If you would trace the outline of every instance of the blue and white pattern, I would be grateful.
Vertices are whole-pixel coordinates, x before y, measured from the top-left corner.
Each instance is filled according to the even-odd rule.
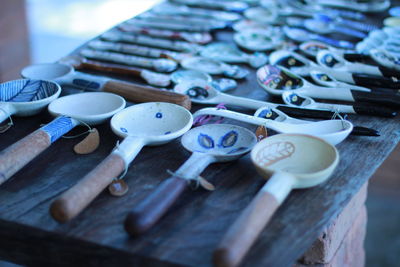
[[[55,83],[51,83],[47,81],[26,79],[22,79],[20,80],[16,80],[0,84],[0,101],[7,102],[28,102],[40,100],[49,97],[53,95],[58,91],[58,87]]]
[[[203,148],[210,149],[214,148],[215,144],[214,145],[214,140],[209,135],[205,134],[199,134],[198,138],[198,142]]]
[[[59,139],[62,136],[67,133],[76,126],[76,125],[75,121],[71,118],[66,116],[60,116],[48,124],[42,127],[41,130],[46,132],[50,137],[52,143]]]
[[[155,117],[159,119],[161,119],[163,116],[164,115],[160,112],[157,112]]]
[[[238,134],[237,132],[232,130],[223,136],[221,138],[219,142],[218,146],[222,148],[226,148],[234,146],[238,139]]]

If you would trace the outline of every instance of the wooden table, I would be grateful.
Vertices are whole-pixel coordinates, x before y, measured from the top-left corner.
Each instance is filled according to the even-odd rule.
[[[72,148],[79,140],[61,139],[0,187],[0,259],[26,265],[123,266],[131,265],[150,266],[210,266],[212,252],[228,228],[264,183],[253,167],[248,155],[235,162],[212,165],[202,174],[217,186],[217,191],[211,192],[200,190],[187,192],[157,226],[140,238],[130,238],[124,231],[122,223],[127,213],[164,179],[168,177],[167,170],[176,170],[189,156],[177,140],[161,147],[146,147],[133,162],[125,178],[131,190],[125,197],[117,198],[104,191],[78,218],[66,224],[58,224],[49,215],[49,205],[58,195],[73,185],[110,153],[118,139],[111,131],[109,124],[98,126],[101,136],[101,145],[95,153],[88,155],[75,155]],[[323,184],[312,189],[293,192],[277,212],[245,259],[243,266],[290,266],[307,250],[322,231],[341,211],[366,182],[385,159],[399,141],[399,118],[388,119],[349,116],[355,124],[380,129],[381,137],[364,137],[352,136],[338,146],[341,157],[340,163],[332,178]],[[49,115],[44,112],[38,116],[27,118],[14,118],[15,126],[0,136],[0,150],[17,141],[51,119]],[[257,99],[269,100],[266,93],[256,84],[254,70],[245,81],[240,82],[239,88],[231,93]],[[219,32],[216,39],[226,39],[231,33]],[[64,88],[63,95],[79,92],[71,88]],[[195,106],[193,111],[201,107]]]

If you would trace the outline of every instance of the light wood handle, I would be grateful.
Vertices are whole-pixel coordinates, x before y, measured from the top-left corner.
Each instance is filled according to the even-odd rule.
[[[94,169],[75,185],[64,193],[57,199],[53,202],[50,208],[50,213],[54,219],[60,222],[66,222],[79,214],[83,209],[89,205],[91,201],[105,189],[113,180],[115,178],[122,173],[125,167],[125,163],[119,155],[111,154],[106,158]]]
[[[274,196],[268,192],[267,192],[261,190],[241,214],[240,216],[229,229],[228,231],[217,248],[214,252],[213,258],[215,266],[222,267],[230,267],[238,265],[256,240],[276,210],[279,206],[278,202]]]
[[[187,180],[175,177],[172,177],[165,180],[143,201],[128,214],[125,221],[125,230],[131,235],[135,236],[143,233],[154,225],[167,211],[176,201],[189,186]]]
[[[130,83],[115,81],[109,81],[103,86],[103,91],[108,92],[114,93],[124,97],[128,100],[135,102],[167,102],[176,104],[184,107],[190,111],[191,106],[191,102],[190,98],[186,95],[174,92],[162,90],[155,88],[145,86],[137,85]]]
[[[51,145],[50,136],[41,130],[37,130],[0,152],[0,185],[6,181],[18,171],[21,169],[38,155]]]

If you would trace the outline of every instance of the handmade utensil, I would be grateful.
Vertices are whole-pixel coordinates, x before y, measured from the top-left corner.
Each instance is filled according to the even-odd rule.
[[[179,31],[163,30],[138,26],[130,24],[122,24],[117,27],[122,31],[131,33],[147,35],[153,37],[159,38],[176,39],[183,40],[188,42],[202,44],[206,44],[212,41],[212,36],[207,32],[197,32]]]
[[[61,87],[56,83],[51,81],[30,79],[22,79],[5,82],[0,84],[0,123],[7,119],[12,115],[21,116],[31,116],[37,114],[47,106],[48,104],[59,96],[61,92]]]
[[[125,139],[114,149],[114,151],[74,186],[65,192],[57,199],[51,205],[50,211],[53,218],[60,222],[65,222],[75,217],[99,194],[115,179],[127,168],[144,146],[158,146],[169,142],[179,137],[189,130],[192,125],[193,120],[190,112],[180,106],[168,103],[158,102],[153,102],[135,105],[125,109],[113,116],[111,123],[112,132]]]
[[[257,109],[261,107],[266,107],[275,108],[279,110],[295,117],[304,117],[319,118],[330,119],[335,113],[319,110],[319,111],[301,108],[295,108],[284,105],[277,104],[269,102],[256,100],[244,97],[240,97],[220,92],[222,90],[216,90],[213,85],[204,81],[198,80],[196,81],[185,81],[176,85],[173,90],[177,92],[188,95],[194,103],[201,104],[218,104],[223,103],[229,106],[234,106],[252,109]]]
[[[38,64],[25,67],[21,72],[22,77],[33,79],[47,79],[55,81],[61,85],[70,85],[83,90],[90,90],[110,92],[120,95],[133,102],[141,102],[158,101],[176,103],[190,110],[191,104],[190,100],[187,96],[173,92],[167,91],[120,81],[104,77],[86,74],[84,73],[75,71],[72,66],[58,63],[48,63],[46,64]]]
[[[251,153],[252,161],[260,175],[266,178],[270,177],[268,181],[261,189],[245,209],[230,227],[220,243],[215,250],[213,259],[216,266],[236,266],[240,263],[278,208],[284,201],[293,189],[300,189],[316,186],[326,181],[333,173],[339,161],[339,154],[335,147],[324,141],[318,138],[305,135],[294,135],[282,134],[267,138],[258,143],[253,149]]]
[[[191,157],[169,178],[165,180],[148,196],[127,215],[125,222],[125,228],[128,233],[132,235],[140,235],[153,226],[167,211],[190,186],[190,182],[197,182],[202,171],[210,164],[218,162],[228,162],[239,158],[250,151],[257,141],[256,137],[253,132],[245,128],[228,124],[211,124],[198,127],[191,130],[184,135],[181,140],[182,144],[185,148],[193,153]]]
[[[275,8],[253,7],[248,9],[244,12],[244,16],[249,20],[255,21],[259,23],[266,24],[273,24],[277,21],[279,13],[279,9]]]
[[[194,113],[193,116],[195,118],[200,116],[209,115],[224,117],[244,122],[255,125],[262,125],[279,133],[292,133],[309,134],[325,140],[330,143],[335,145],[343,141],[351,132],[353,128],[352,123],[346,120],[329,120],[314,122],[307,122],[302,124],[298,123],[290,123],[272,120],[259,117],[246,115],[241,113],[228,110],[223,110],[215,108],[203,108]],[[270,109],[276,113],[280,112],[272,109]]]
[[[268,32],[257,30],[249,30],[235,33],[233,37],[235,42],[241,47],[248,50],[257,52],[275,49],[283,44],[284,38],[283,34],[279,35],[280,34],[272,35]]]
[[[341,81],[353,84],[364,86],[373,86],[380,87],[397,88],[400,86],[400,82],[390,78],[373,75],[368,75],[360,73],[351,73],[348,69],[344,68],[340,70],[326,67],[326,66],[318,64],[294,52],[285,50],[279,50],[271,53],[269,57],[269,61],[271,65],[279,65],[289,69],[289,70],[298,75],[304,76],[308,76],[310,72],[315,70],[318,71],[323,72]]]
[[[353,43],[343,40],[338,40],[329,38],[321,35],[315,34],[312,33],[306,30],[304,30],[300,28],[289,27],[285,26],[283,30],[286,36],[290,39],[297,42],[303,42],[307,41],[314,40],[326,43],[334,46],[337,47],[345,49],[352,49],[355,47]]]
[[[130,77],[135,77],[140,78],[150,85],[161,87],[169,86],[171,82],[170,75],[168,74],[164,74],[151,71],[141,68],[123,65],[122,64],[106,63],[105,62],[87,59],[78,55],[70,55],[72,56],[67,56],[57,61],[62,64],[66,64],[71,66],[77,70],[91,70],[122,75],[126,75]]]
[[[100,92],[92,92],[90,93],[84,93],[65,96],[53,101],[48,107],[49,111],[53,116],[58,116],[54,120],[0,152],[0,184],[6,181],[14,174],[22,168],[62,136],[67,133],[75,127],[79,125],[96,125],[104,122],[116,113],[124,108],[126,104],[125,100],[121,97],[115,94]]]
[[[164,2],[158,5],[157,5],[150,10],[154,13],[163,14],[173,14],[189,16],[203,17],[208,18],[212,18],[227,21],[235,21],[240,19],[243,17],[239,14],[234,12],[222,11],[210,9],[197,8],[189,7],[185,5],[180,5],[169,2]]]
[[[352,2],[341,0],[316,0],[318,1],[313,1],[313,3],[325,6],[341,8],[359,11],[360,12],[380,12],[385,10],[390,7],[390,2],[389,0],[377,1],[350,1]],[[310,2],[311,1],[307,0],[306,2]]]
[[[384,104],[396,107],[400,107],[400,96],[390,93],[360,91],[360,88],[344,87],[337,87],[333,88],[317,86],[310,83],[301,77],[296,75],[285,68],[271,65],[267,65],[257,70],[257,80],[260,86],[269,93],[276,95],[282,95],[283,92],[288,90],[307,96],[319,99],[336,100],[355,102],[366,102],[380,104]],[[317,78],[321,80],[326,79],[323,73]],[[313,75],[318,77],[318,74]]]
[[[345,58],[346,60],[353,61],[361,61],[370,59],[369,56],[361,53],[359,53],[354,50],[348,50],[336,48],[322,42],[314,41],[308,41],[301,43],[298,48],[302,53],[312,58],[316,58],[318,52],[322,50],[331,50]]]
[[[202,57],[193,57],[184,59],[180,62],[181,66],[186,69],[195,70],[201,71],[212,75],[216,75],[221,74],[227,77],[237,79],[242,79],[249,74],[248,70],[243,68],[236,65],[229,65],[220,61],[208,58]]]
[[[216,60],[229,63],[246,63],[255,68],[259,67],[267,63],[268,57],[264,53],[260,53],[248,54],[240,50],[235,46],[231,44],[223,42],[217,42],[208,45],[203,48],[199,54],[203,57],[210,58]]]
[[[376,62],[382,66],[398,71],[400,71],[400,53],[398,57],[394,55],[388,51],[383,49],[374,49],[370,50],[370,57]]]
[[[336,24],[340,26],[343,26],[353,28],[353,29],[365,32],[370,32],[379,28],[379,27],[373,24],[366,23],[364,18],[360,21],[356,21],[352,20],[355,19],[351,17],[350,16],[351,20],[338,16],[330,16],[325,14],[319,13],[313,15],[314,19],[322,20],[326,22],[331,22]]]
[[[237,87],[237,82],[232,79],[223,78],[219,79],[214,79],[208,74],[200,71],[192,70],[188,70],[182,69],[184,70],[178,70],[171,74],[171,80],[176,84],[189,83],[198,82],[202,84],[211,84],[211,86],[217,90],[222,92],[227,91],[233,89]]]
[[[190,6],[198,7],[211,8],[225,10],[223,11],[241,12],[245,10],[249,7],[247,3],[238,1],[223,1],[203,0],[172,0],[172,3],[173,2]]]
[[[387,117],[395,117],[397,114],[395,110],[388,108],[369,104],[359,103],[355,103],[352,105],[334,104],[317,102],[310,97],[306,96],[290,91],[286,91],[282,93],[282,98],[285,104],[295,107],[301,107],[313,109],[335,111],[341,113],[355,114],[376,116]]]
[[[302,27],[300,26],[303,25],[306,29],[319,34],[333,34],[337,33],[346,35],[357,38],[364,39],[367,35],[366,33],[353,29],[343,26],[337,25],[335,22],[328,20],[321,19],[321,17],[315,17],[317,18],[310,19],[300,20],[301,24],[293,25],[292,26]]]
[[[150,28],[154,28],[164,30],[180,31],[197,32],[209,32],[215,29],[212,25],[205,24],[207,25],[187,25],[183,23],[160,22],[156,21],[148,21],[136,19],[130,19],[130,20],[125,23],[127,23],[138,26]]]

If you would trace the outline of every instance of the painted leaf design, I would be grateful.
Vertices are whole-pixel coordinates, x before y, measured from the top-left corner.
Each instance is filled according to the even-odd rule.
[[[295,147],[293,143],[289,142],[276,142],[266,146],[257,153],[256,157],[256,161],[261,165],[265,167],[267,167],[277,162],[286,158],[289,158],[295,151]]]
[[[222,137],[219,143],[219,147],[225,148],[230,147],[231,147],[237,142],[238,138],[238,134],[237,132],[232,130],[232,131],[229,132]]]
[[[198,143],[204,148],[209,149],[214,148],[215,144],[214,145],[214,140],[209,136],[205,134],[199,134],[198,139]]]
[[[27,102],[34,101],[49,97],[54,94],[57,90],[56,84],[51,84],[43,81],[37,80],[19,80],[5,83],[0,86],[0,101],[15,102]]]

